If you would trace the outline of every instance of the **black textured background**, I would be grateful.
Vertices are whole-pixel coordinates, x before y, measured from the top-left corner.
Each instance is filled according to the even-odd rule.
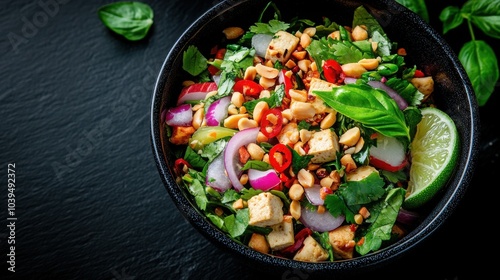
[[[172,202],[162,184],[154,162],[149,139],[149,121],[150,103],[156,77],[167,53],[184,30],[198,17],[218,1],[147,1],[155,11],[155,22],[149,36],[141,42],[129,42],[109,32],[97,17],[97,8],[111,1],[30,0],[14,1],[0,0],[0,175],[1,212],[0,221],[0,279],[253,279],[264,277],[257,267],[250,267],[209,243],[185,221]],[[486,106],[480,108],[481,122],[481,149],[475,177],[463,201],[449,221],[409,256],[366,277],[405,279],[469,279],[465,275],[483,275],[496,270],[486,256],[496,252],[498,241],[490,225],[498,219],[494,207],[499,185],[495,175],[500,171],[499,154],[500,150],[498,116],[500,90],[497,84],[496,89]],[[8,272],[7,187],[7,166],[10,162],[16,165],[16,273]],[[437,15],[447,5],[460,5],[465,1],[427,1],[431,16],[431,25],[442,31]],[[467,28],[459,28],[444,36],[457,53],[464,42],[470,40]],[[309,279],[308,275],[297,271],[272,276],[277,279]],[[498,51],[498,43],[476,30],[476,36],[489,42]]]

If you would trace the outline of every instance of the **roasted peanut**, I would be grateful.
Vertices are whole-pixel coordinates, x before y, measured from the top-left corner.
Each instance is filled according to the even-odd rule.
[[[300,169],[297,176],[299,183],[305,188],[313,187],[315,179],[313,174],[311,174],[308,170],[304,169]]]
[[[232,40],[237,38],[244,34],[245,31],[242,28],[238,27],[228,27],[223,30],[224,35],[225,35],[228,40]]]

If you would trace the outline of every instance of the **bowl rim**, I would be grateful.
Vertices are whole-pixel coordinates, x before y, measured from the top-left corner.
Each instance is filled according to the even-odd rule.
[[[260,264],[277,266],[286,269],[294,268],[309,271],[325,272],[334,270],[340,272],[362,267],[369,269],[387,263],[400,257],[411,248],[421,245],[427,237],[440,228],[443,223],[450,217],[462,199],[471,181],[479,148],[479,117],[477,105],[472,87],[466,72],[451,48],[437,32],[420,18],[416,17],[407,9],[394,1],[388,0],[372,0],[375,4],[390,5],[396,5],[399,12],[405,13],[418,24],[424,26],[432,37],[439,43],[439,47],[454,66],[456,71],[463,81],[463,86],[467,94],[470,111],[471,126],[466,128],[471,133],[466,143],[471,143],[467,148],[461,150],[461,155],[464,159],[465,165],[455,168],[455,172],[460,175],[454,177],[455,188],[449,188],[441,199],[440,207],[435,207],[421,223],[398,242],[382,249],[353,259],[330,262],[311,263],[292,260],[258,252],[234,241],[208,221],[184,195],[171,173],[171,168],[164,158],[160,136],[160,119],[164,82],[167,76],[166,71],[175,61],[176,51],[188,43],[190,37],[196,34],[205,24],[208,20],[250,0],[236,1],[227,0],[219,3],[208,10],[189,26],[174,44],[166,56],[156,81],[151,104],[150,127],[150,140],[156,165],[164,185],[176,206],[184,217],[203,235],[216,245]]]

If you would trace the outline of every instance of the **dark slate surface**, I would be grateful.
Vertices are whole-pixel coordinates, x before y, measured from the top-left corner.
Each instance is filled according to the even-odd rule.
[[[0,5],[0,78],[1,135],[0,141],[1,190],[0,279],[59,279],[253,279],[264,276],[257,267],[251,267],[209,243],[185,221],[173,204],[162,184],[154,163],[149,140],[149,109],[155,80],[166,55],[179,36],[197,17],[218,1],[148,1],[155,11],[155,24],[150,36],[140,42],[128,42],[109,32],[97,18],[97,8],[110,1],[11,1],[1,0]],[[481,154],[475,177],[466,197],[449,221],[410,255],[393,264],[366,276],[390,278],[465,279],[465,273],[486,273],[492,262],[485,261],[487,252],[495,253],[495,236],[487,224],[496,217],[493,207],[498,183],[494,176],[500,167],[499,159],[500,145],[496,111],[500,104],[498,86],[489,103],[480,109],[482,120]],[[15,274],[7,271],[10,250],[7,214],[7,171],[9,163],[14,163],[16,175],[15,204]],[[308,275],[298,270],[273,277],[277,279],[309,279]],[[428,4],[432,13],[438,13],[449,1]],[[434,16],[434,26],[441,27]]]

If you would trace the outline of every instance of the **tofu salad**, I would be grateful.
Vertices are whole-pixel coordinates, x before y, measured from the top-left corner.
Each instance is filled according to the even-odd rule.
[[[192,78],[182,82],[182,88],[175,105],[162,111],[162,121],[170,143],[178,146],[174,168],[178,183],[210,222],[237,242],[263,253],[305,262],[319,262],[352,259],[386,247],[398,240],[414,227],[418,217],[414,212],[403,209],[410,168],[409,146],[415,134],[416,126],[422,118],[420,108],[432,106],[433,79],[415,66],[405,64],[405,48],[390,40],[378,22],[361,6],[355,10],[351,25],[342,25],[326,17],[319,24],[308,19],[295,19],[287,23],[280,18],[278,8],[271,2],[263,10],[275,10],[274,17],[268,21],[260,19],[250,27],[232,26],[220,31],[226,36],[222,42],[215,42],[210,52],[204,53],[194,45],[188,47],[183,55],[183,70]]]

